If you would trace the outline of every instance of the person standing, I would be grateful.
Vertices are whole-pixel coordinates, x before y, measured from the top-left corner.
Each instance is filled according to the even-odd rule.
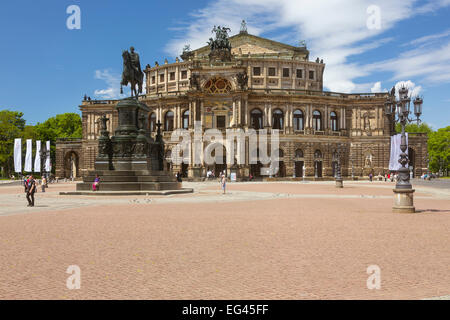
[[[36,183],[31,174],[28,180],[28,182],[27,195],[26,195],[28,202],[28,206],[30,207],[34,207],[34,194],[36,191]]]
[[[44,191],[45,193],[46,184],[47,186],[47,181],[45,177],[42,177],[41,188],[43,193]]]
[[[98,187],[99,187],[100,179],[99,175],[97,173],[96,176],[94,180],[93,185],[92,184],[93,191],[97,191]]]
[[[226,177],[224,173],[221,177],[221,184],[223,192],[224,195],[226,192]]]
[[[369,181],[372,182],[373,176],[371,172],[369,175]]]

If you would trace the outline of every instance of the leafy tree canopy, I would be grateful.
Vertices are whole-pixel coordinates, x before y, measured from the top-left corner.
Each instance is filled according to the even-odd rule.
[[[406,132],[415,133],[425,133],[429,134],[433,132],[432,128],[427,124],[425,123],[421,123],[420,125],[414,124],[416,123],[406,124],[405,130]],[[401,125],[402,124],[398,123],[396,125],[396,131],[397,133],[401,133]]]

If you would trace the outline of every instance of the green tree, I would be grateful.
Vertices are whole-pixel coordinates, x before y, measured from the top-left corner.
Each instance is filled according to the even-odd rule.
[[[50,155],[52,164],[52,172],[55,172],[56,148],[55,142],[57,138],[82,138],[82,123],[80,115],[73,113],[65,113],[63,114],[59,114],[46,120],[45,122],[37,124],[34,129],[36,136],[38,140],[47,141],[51,141]]]
[[[450,168],[450,126],[439,129],[435,132],[431,133],[428,140],[428,148],[430,159],[430,171],[435,172],[441,171],[445,174],[448,175]]]
[[[6,110],[1,110],[0,113],[0,165],[3,176],[9,176],[14,170],[13,156],[14,154],[14,138],[21,138],[23,131],[25,127],[25,121],[23,118],[23,113],[21,112]]]
[[[413,123],[411,124],[407,124],[405,128],[405,132],[416,133],[424,133],[431,134],[433,131],[431,127],[427,124],[426,123],[422,123],[419,125]],[[401,133],[401,124],[399,123],[397,123],[395,128],[397,133]]]

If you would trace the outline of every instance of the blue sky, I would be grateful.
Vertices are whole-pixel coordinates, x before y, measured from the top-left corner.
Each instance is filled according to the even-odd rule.
[[[69,0],[25,1],[2,1],[0,8],[0,71],[0,109],[21,110],[29,123],[41,122],[58,113],[79,112],[78,107],[84,94],[100,99],[119,98],[119,82],[122,65],[121,52],[132,44],[140,55],[142,66],[166,59],[173,61],[186,43],[193,48],[203,46],[211,35],[211,28],[216,24],[230,26],[233,34],[238,32],[241,19],[246,19],[250,33],[297,46],[300,40],[306,40],[311,60],[320,57],[326,64],[324,79],[325,90],[341,92],[374,92],[386,90],[404,80],[413,93],[424,96],[424,121],[436,128],[450,125],[450,0],[404,0],[400,1],[382,0],[255,0],[165,1]],[[81,11],[81,30],[69,30],[65,24],[69,15],[65,10],[71,5],[78,5]]]

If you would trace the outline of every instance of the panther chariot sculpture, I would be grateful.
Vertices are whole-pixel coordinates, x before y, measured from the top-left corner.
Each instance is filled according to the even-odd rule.
[[[211,61],[223,61],[221,62],[231,61],[232,57],[231,52],[231,45],[228,34],[232,30],[229,28],[218,26],[214,26],[212,33],[215,33],[216,35],[215,39],[211,38],[209,39],[208,44],[211,50],[209,57]]]

